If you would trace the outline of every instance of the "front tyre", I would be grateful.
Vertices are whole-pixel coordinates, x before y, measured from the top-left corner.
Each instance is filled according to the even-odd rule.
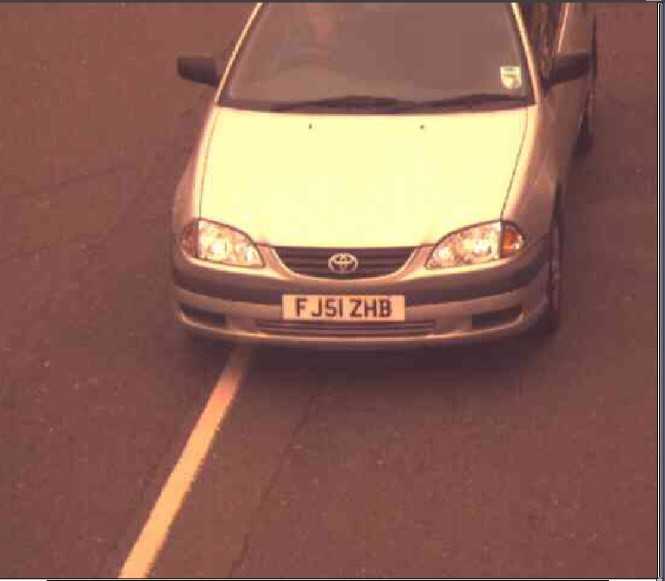
[[[534,331],[540,335],[550,335],[556,332],[560,326],[562,305],[562,258],[563,254],[562,249],[562,230],[560,221],[555,214],[550,230],[549,241],[548,278],[546,292],[547,305],[544,313],[534,327]]]

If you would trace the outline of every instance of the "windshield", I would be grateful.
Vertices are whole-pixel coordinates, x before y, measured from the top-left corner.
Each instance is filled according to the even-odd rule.
[[[511,8],[507,3],[352,3],[270,3],[263,6],[237,57],[221,96],[224,105],[238,108],[260,110],[309,110],[313,107],[329,110],[380,110],[406,104],[405,111],[426,103],[435,106],[479,105],[486,94],[493,106],[503,106],[530,98],[528,77]],[[467,104],[464,100],[466,95],[473,97]]]

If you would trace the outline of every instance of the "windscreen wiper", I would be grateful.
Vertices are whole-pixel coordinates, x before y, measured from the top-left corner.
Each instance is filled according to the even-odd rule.
[[[505,103],[515,105],[523,105],[527,103],[525,96],[520,96],[498,93],[474,93],[439,99],[418,101],[406,101],[394,104],[394,112],[413,111],[435,109],[443,109],[449,107],[458,107]]]
[[[365,95],[347,95],[308,100],[294,101],[275,104],[269,108],[273,111],[286,111],[309,107],[338,108],[384,109],[388,112],[394,113],[445,108],[504,103],[516,105],[523,105],[527,102],[525,97],[500,93],[472,93],[439,99],[418,101],[412,100],[405,100],[392,97]]]
[[[390,97],[366,95],[343,95],[338,96],[316,99],[286,102],[272,105],[269,110],[276,111],[286,111],[309,107],[338,108],[359,108],[368,109],[381,108],[405,107],[413,104],[413,102]]]

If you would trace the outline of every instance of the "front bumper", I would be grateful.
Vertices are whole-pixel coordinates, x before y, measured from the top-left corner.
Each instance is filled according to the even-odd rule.
[[[261,252],[267,264],[265,268],[251,271],[217,266],[190,259],[174,247],[173,254],[174,297],[176,317],[183,326],[197,334],[240,342],[307,347],[354,348],[404,347],[477,341],[517,334],[531,326],[546,308],[547,260],[547,240],[532,244],[517,257],[500,261],[490,266],[457,269],[438,274],[423,268],[432,247],[418,248],[404,267],[391,275],[378,278],[343,281],[307,277],[289,271],[270,247],[262,247]],[[332,295],[347,294],[388,295],[403,294],[406,298],[406,321],[402,324],[287,323],[282,321],[281,298],[283,294],[305,294]]]

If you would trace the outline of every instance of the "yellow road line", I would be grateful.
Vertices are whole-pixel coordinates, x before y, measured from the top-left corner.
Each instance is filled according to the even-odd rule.
[[[242,346],[233,350],[223,371],[186,443],[182,453],[169,476],[143,528],[119,574],[119,578],[146,578],[166,540],[170,528],[196,478],[198,472],[207,454],[213,439],[227,412],[235,396],[248,367],[251,357],[251,348]]]

